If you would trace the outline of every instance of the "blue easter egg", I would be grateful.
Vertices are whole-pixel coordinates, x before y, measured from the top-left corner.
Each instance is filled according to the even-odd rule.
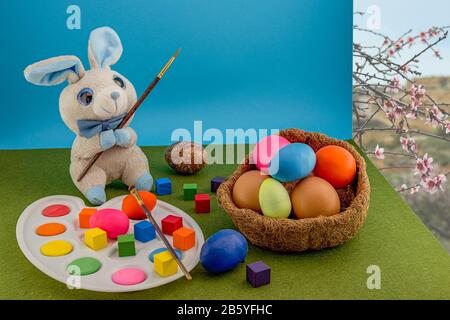
[[[287,145],[278,151],[272,159],[269,165],[269,174],[274,178],[282,182],[289,182],[304,178],[312,172],[316,163],[316,156],[314,150],[309,145],[302,143],[292,143]]]
[[[248,249],[247,241],[242,234],[234,230],[229,229],[225,229],[216,233],[209,237],[202,247],[200,255],[200,262],[206,270],[212,273],[221,273],[235,268],[240,263],[244,262]]]

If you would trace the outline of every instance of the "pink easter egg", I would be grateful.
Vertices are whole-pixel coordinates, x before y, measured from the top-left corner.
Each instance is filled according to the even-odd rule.
[[[276,135],[272,135],[264,138],[259,141],[255,146],[252,153],[253,157],[253,161],[257,168],[263,172],[268,174],[268,167],[271,160],[274,155],[282,148],[290,143],[286,138]]]
[[[108,238],[112,239],[116,239],[120,235],[127,234],[129,227],[129,219],[127,215],[123,211],[115,209],[108,208],[99,210],[90,218],[90,227],[93,228],[97,227],[103,230],[107,233]]]

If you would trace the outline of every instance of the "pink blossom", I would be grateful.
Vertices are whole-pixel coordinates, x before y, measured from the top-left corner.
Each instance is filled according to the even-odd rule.
[[[407,151],[408,151],[409,147],[409,139],[410,138],[406,137],[401,136],[400,139],[401,147],[402,145],[402,150]]]
[[[394,109],[397,105],[396,101],[392,99],[391,99],[384,101],[384,107],[386,111],[389,111]]]
[[[398,92],[400,88],[400,81],[398,77],[396,76],[395,76],[390,80],[389,84],[388,91],[394,93],[398,93]]]
[[[410,70],[410,67],[407,65],[405,65],[403,66],[398,70],[402,73],[405,74]]]
[[[391,57],[395,55],[395,51],[393,49],[389,49],[388,52],[388,56]]]
[[[450,123],[449,121],[445,121],[445,123],[443,125],[445,129],[445,133],[448,134],[450,133]]]
[[[436,105],[433,105],[431,109],[427,109],[427,118],[425,123],[428,124],[429,124],[434,128],[436,128],[441,122],[445,120],[446,117]]]
[[[419,35],[420,38],[422,42],[426,42],[427,41],[426,38],[427,36],[425,32],[421,32]]]
[[[375,148],[374,154],[376,158],[381,160],[385,158],[384,153],[384,148],[379,147],[378,143],[377,146]]]
[[[416,158],[415,174],[419,174],[426,177],[433,169],[433,166],[430,164],[433,162],[433,158],[429,157],[428,158],[428,153],[426,153],[423,158]]]
[[[418,85],[413,84],[411,87],[409,92],[411,96],[412,97],[419,100],[425,97],[426,95],[426,90],[424,86],[422,85],[416,86]]]
[[[435,178],[430,178],[428,177],[421,182],[422,187],[428,192],[432,194],[439,190],[439,188],[442,192],[444,189],[443,185],[446,183],[447,179],[445,175],[441,174],[440,175],[433,177]]]
[[[418,192],[420,189],[420,185],[418,185],[414,186],[412,189],[411,187],[410,194],[414,194]]]
[[[413,36],[412,38],[410,35],[410,38],[409,36],[407,41],[410,47],[411,46],[413,45],[415,40]]]

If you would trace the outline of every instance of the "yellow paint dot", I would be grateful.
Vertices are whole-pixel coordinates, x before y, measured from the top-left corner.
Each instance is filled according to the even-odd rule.
[[[64,240],[55,240],[46,243],[40,248],[40,252],[44,255],[53,257],[66,255],[67,254],[71,252],[73,248],[72,244]]]

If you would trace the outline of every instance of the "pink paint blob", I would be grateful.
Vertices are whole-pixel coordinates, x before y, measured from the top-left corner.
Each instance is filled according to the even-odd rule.
[[[147,279],[147,275],[143,270],[136,268],[125,268],[115,272],[112,276],[112,281],[117,284],[120,285],[133,285],[141,283]]]
[[[257,168],[263,172],[267,174],[268,172],[268,167],[271,160],[274,155],[282,148],[290,143],[286,138],[276,135],[272,135],[264,138],[257,143],[254,148],[252,153],[253,157],[253,161]]]
[[[108,208],[99,210],[90,218],[90,227],[93,228],[97,227],[103,230],[107,233],[108,238],[112,239],[116,239],[120,235],[127,234],[129,227],[129,219],[127,215],[121,210],[113,209]]]

